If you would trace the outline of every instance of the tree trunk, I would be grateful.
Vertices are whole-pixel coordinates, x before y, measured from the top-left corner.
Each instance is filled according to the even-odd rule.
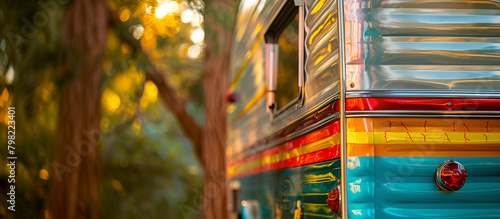
[[[224,97],[227,86],[227,69],[223,69],[221,57],[214,57],[214,54],[207,54],[207,63],[203,80],[205,103],[205,124],[203,128],[203,136],[202,146],[203,150],[202,157],[202,163],[204,171],[204,177],[203,186],[204,190],[203,203],[203,218],[208,219],[227,219],[227,184],[225,156],[226,148],[226,102]]]
[[[207,13],[206,19],[207,35],[205,55],[205,72],[203,80],[205,107],[205,123],[203,128],[202,141],[202,163],[204,171],[204,179],[203,214],[203,218],[208,219],[228,219],[227,198],[226,148],[227,132],[227,103],[225,97],[225,93],[228,88],[230,49],[231,51],[232,31],[225,29],[223,22],[230,22],[215,19],[218,14],[211,13]],[[218,13],[232,14],[234,7],[232,7],[233,0],[216,0],[207,5],[207,10],[214,11]]]
[[[222,20],[220,13],[234,15],[233,0],[216,0],[207,2],[207,9],[213,12],[206,15],[207,36],[205,54],[205,73],[203,79],[205,110],[205,123],[201,129],[187,112],[185,108],[185,103],[176,96],[164,77],[164,74],[154,67],[146,71],[148,78],[157,86],[159,94],[167,108],[172,111],[184,132],[191,141],[204,169],[203,194],[200,208],[205,219],[228,219],[227,202],[227,195],[226,154],[227,108],[225,93],[228,86],[230,53],[232,38],[232,31],[225,28],[223,22],[233,22],[229,20]],[[139,44],[134,44],[130,37],[121,34],[119,38],[137,51],[141,51]],[[143,53],[152,62],[147,53]]]
[[[62,33],[62,44],[68,47],[74,51],[75,56],[67,59],[62,71],[62,76],[71,78],[61,89],[61,95],[56,132],[56,140],[50,190],[45,215],[54,219],[64,219],[97,218],[101,218],[100,159],[98,144],[99,129],[101,110],[101,95],[100,82],[102,71],[102,63],[99,57],[106,47],[108,10],[104,1],[94,0],[76,0],[65,11]]]

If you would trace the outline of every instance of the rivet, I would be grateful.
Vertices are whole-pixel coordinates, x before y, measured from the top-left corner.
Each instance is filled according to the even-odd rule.
[[[450,102],[448,102],[447,105],[450,106],[453,104]]]
[[[350,88],[354,88],[355,87],[355,83],[353,82],[350,83]]]

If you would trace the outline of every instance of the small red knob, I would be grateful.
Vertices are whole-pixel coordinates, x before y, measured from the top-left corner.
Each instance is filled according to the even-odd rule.
[[[225,95],[226,101],[232,103],[236,102],[240,99],[240,95],[239,94],[235,92],[231,92],[230,90],[227,90]]]

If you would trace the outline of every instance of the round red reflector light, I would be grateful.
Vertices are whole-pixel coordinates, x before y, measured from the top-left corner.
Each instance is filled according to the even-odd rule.
[[[341,200],[340,185],[338,185],[328,193],[327,202],[329,208],[334,212],[339,215],[340,215],[340,204]]]
[[[466,181],[467,173],[463,165],[456,161],[452,160],[448,160],[440,164],[437,169],[436,176],[436,182],[438,186],[442,189],[446,191],[450,191],[452,192],[462,188]]]

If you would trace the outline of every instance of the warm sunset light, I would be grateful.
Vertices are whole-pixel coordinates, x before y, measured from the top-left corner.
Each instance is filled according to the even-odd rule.
[[[113,218],[266,219],[324,218],[347,219],[465,218],[500,218],[500,0],[209,0],[42,0],[32,1],[0,0],[0,146],[0,218],[89,219]]]
[[[162,18],[169,14],[177,13],[179,10],[179,6],[177,2],[176,1],[172,1],[170,2],[166,2],[160,5],[156,8],[155,16],[158,18]]]
[[[202,28],[198,28],[194,29],[191,33],[190,37],[193,42],[198,44],[203,42],[205,35],[205,34]]]
[[[155,16],[158,18],[162,18],[168,14],[169,6],[168,2],[163,4],[162,4],[157,7],[156,9]]]
[[[183,23],[187,23],[191,22],[191,21],[193,17],[193,11],[189,9],[185,9],[181,14],[181,19]]]
[[[193,45],[188,48],[188,52],[187,53],[189,58],[194,59],[196,59],[200,57],[201,55],[201,50],[200,46],[196,45]]]
[[[48,180],[49,178],[49,172],[45,169],[41,169],[39,172],[39,178],[43,180]]]

